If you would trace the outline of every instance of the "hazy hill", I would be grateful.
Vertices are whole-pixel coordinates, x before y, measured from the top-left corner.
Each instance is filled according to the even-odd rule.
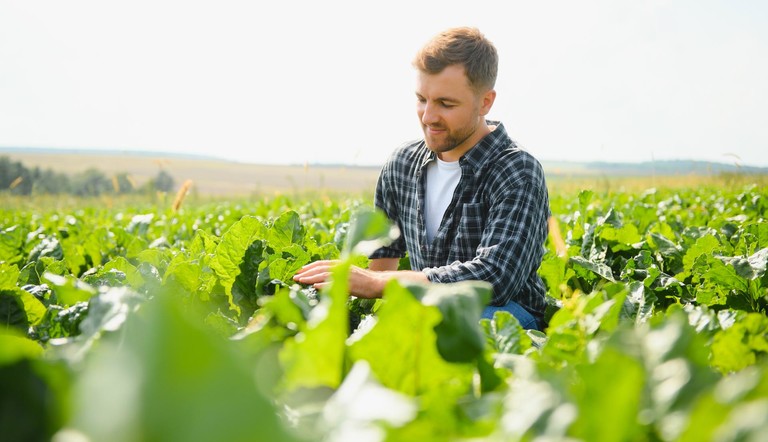
[[[652,162],[630,163],[590,162],[555,162],[541,161],[548,174],[561,175],[595,175],[618,176],[650,176],[655,175],[659,176],[680,175],[716,175],[726,173],[754,174],[761,175],[768,174],[768,167],[759,167],[734,164],[689,160],[661,160]]]
[[[281,192],[310,189],[321,190],[373,192],[380,166],[321,165],[315,164],[269,165],[234,162],[207,156],[156,152],[137,152],[114,150],[11,148],[0,147],[0,156],[7,156],[13,161],[18,161],[28,168],[38,167],[68,174],[75,174],[93,167],[107,174],[129,173],[139,185],[156,176],[161,169],[171,174],[179,184],[188,179],[192,180],[197,191],[204,194],[223,195]],[[768,176],[768,168],[689,160],[658,161],[638,163],[582,162],[561,162],[543,160],[542,164],[548,177],[554,180],[571,178],[612,177],[716,176],[728,173]]]

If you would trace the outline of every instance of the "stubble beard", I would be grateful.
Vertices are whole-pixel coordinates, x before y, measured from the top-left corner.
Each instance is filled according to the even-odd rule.
[[[430,141],[430,138],[427,133],[428,126],[422,125],[423,133],[424,131],[426,146],[435,153],[444,153],[452,151],[463,143],[475,133],[476,129],[475,127],[465,127],[459,132],[455,133],[440,126],[432,126],[440,129],[447,130],[443,141],[439,142],[435,140]]]

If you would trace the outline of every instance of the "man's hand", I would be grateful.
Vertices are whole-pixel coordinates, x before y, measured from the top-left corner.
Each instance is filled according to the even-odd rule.
[[[426,275],[421,272],[409,271],[376,271],[355,266],[351,266],[349,276],[349,291],[351,295],[363,298],[374,298],[381,297],[384,288],[390,279],[395,279],[428,282]],[[330,284],[331,270],[340,261],[336,260],[323,260],[308,264],[301,268],[293,277],[294,281],[302,284],[311,285],[317,289],[321,289]]]
[[[381,272],[377,272],[365,269],[355,266],[351,266],[349,276],[349,290],[351,295],[364,298],[372,298],[381,297],[383,289],[386,284],[386,279],[382,278]],[[301,268],[293,277],[294,281],[304,284],[311,285],[317,289],[321,289],[330,284],[330,280],[332,268],[340,262],[337,260],[324,260],[310,263]]]

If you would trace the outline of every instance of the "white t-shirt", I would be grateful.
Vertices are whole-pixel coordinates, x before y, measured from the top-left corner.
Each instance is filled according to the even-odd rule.
[[[461,168],[458,161],[452,162],[447,162],[443,161],[438,158],[436,162],[430,163],[427,167],[425,204],[424,218],[426,227],[427,239],[430,244],[433,240],[440,226],[444,214],[453,197],[454,190],[458,184],[461,177]]]

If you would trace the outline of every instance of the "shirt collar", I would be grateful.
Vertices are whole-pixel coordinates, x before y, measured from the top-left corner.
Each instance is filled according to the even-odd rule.
[[[511,144],[515,145],[510,139],[502,122],[493,120],[486,120],[486,125],[495,125],[496,129],[492,131],[484,137],[472,148],[459,159],[461,165],[467,165],[475,170],[478,170],[488,161],[496,157],[496,152],[501,149],[506,147]],[[423,170],[428,164],[436,159],[436,154],[424,145],[426,153],[423,158],[419,169]]]
[[[500,121],[486,120],[486,124],[496,126],[496,128],[484,137],[472,148],[463,155],[460,159],[461,165],[465,164],[475,170],[479,170],[484,164],[498,156],[498,151],[509,146],[511,141],[504,126]]]

